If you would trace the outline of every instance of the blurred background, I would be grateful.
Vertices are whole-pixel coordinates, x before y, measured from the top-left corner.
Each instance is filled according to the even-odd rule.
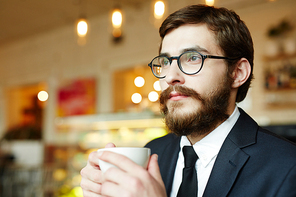
[[[296,139],[296,5],[296,0],[167,0],[163,1],[145,0],[115,0],[111,1],[95,0],[52,0],[48,1],[32,0],[1,0],[0,5],[0,177],[0,196],[7,197],[79,197],[83,195],[80,186],[80,171],[85,165],[90,152],[103,147],[109,142],[113,142],[118,146],[144,146],[149,140],[167,134],[159,109],[158,98],[160,91],[158,81],[152,74],[147,64],[157,55],[160,42],[158,28],[165,17],[170,13],[189,4],[204,4],[227,7],[237,12],[248,26],[253,37],[255,52],[255,66],[254,71],[255,79],[245,101],[238,105],[248,112],[260,125],[293,141]]]

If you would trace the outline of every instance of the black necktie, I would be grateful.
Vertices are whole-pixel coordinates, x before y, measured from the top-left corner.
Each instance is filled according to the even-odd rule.
[[[183,169],[182,183],[181,184],[178,192],[177,197],[197,197],[197,186],[198,188],[197,181],[197,174],[195,168],[195,164],[198,158],[198,157],[194,150],[192,146],[184,146],[182,150],[183,150],[185,165]]]

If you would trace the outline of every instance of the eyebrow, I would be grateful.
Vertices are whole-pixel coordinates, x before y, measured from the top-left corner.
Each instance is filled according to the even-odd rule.
[[[188,48],[182,49],[180,53],[181,54],[188,51],[194,51],[201,52],[209,54],[209,51],[208,50],[204,48],[199,46],[200,45],[196,45],[196,46]],[[165,56],[170,57],[170,54],[165,52],[166,53],[161,53],[158,55],[162,56]]]

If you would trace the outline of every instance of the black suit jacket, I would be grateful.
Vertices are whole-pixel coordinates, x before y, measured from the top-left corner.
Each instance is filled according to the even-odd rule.
[[[245,196],[252,197],[271,197],[275,196],[288,197],[296,197],[296,146],[292,143],[258,126],[256,122],[242,110],[240,109],[240,117],[225,140],[218,154],[203,195],[205,197],[222,197],[226,196],[237,197],[241,197]],[[159,164],[162,177],[166,187],[167,194],[170,195],[177,160],[180,149],[180,138],[173,134],[169,134],[161,138],[149,142],[146,146],[150,148],[152,153],[158,154],[159,158]]]

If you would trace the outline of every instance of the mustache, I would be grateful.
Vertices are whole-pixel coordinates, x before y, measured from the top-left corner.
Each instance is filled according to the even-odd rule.
[[[175,86],[169,86],[168,88],[161,92],[160,97],[160,104],[164,104],[170,99],[170,95],[172,91],[176,91],[176,92],[185,96],[191,97],[196,99],[197,100],[201,100],[199,101],[204,102],[204,100],[199,93],[197,93],[194,89],[183,86],[177,85],[173,85]]]

